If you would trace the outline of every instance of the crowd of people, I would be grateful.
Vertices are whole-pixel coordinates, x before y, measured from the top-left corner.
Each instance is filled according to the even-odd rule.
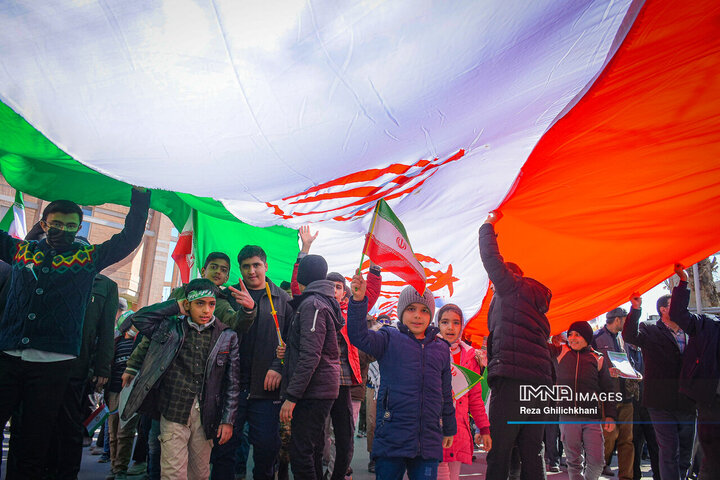
[[[639,323],[643,298],[634,292],[630,312],[618,307],[607,313],[605,325],[595,333],[588,321],[575,321],[563,335],[552,335],[548,314],[552,290],[501,257],[494,227],[501,213],[492,211],[478,232],[480,255],[493,289],[485,346],[463,340],[463,310],[449,303],[436,310],[434,294],[406,286],[398,297],[395,323],[370,315],[382,287],[381,267],[373,264],[366,276],[357,271],[349,284],[344,274],[331,272],[324,257],[309,253],[315,237],[307,226],[300,229],[301,248],[291,281],[278,286],[267,277],[268,259],[261,245],[244,245],[236,256],[242,279],[228,287],[231,257],[222,251],[207,255],[198,278],[172,291],[168,300],[130,312],[118,296],[117,285],[99,272],[128,255],[141,243],[151,193],[135,187],[124,230],[99,246],[76,237],[83,211],[71,201],[56,201],[47,206],[33,235],[22,241],[0,232],[0,258],[8,264],[0,293],[0,424],[12,423],[7,479],[76,479],[81,466],[88,393],[102,391],[110,415],[100,436],[111,470],[107,479],[123,480],[131,473],[142,473],[151,479],[244,479],[248,447],[252,445],[253,479],[343,480],[351,476],[356,430],[360,420],[371,456],[368,470],[382,480],[459,479],[462,465],[472,463],[476,445],[487,451],[487,479],[546,479],[546,472],[558,471],[562,447],[570,479],[595,479],[610,472],[611,457],[617,452],[619,479],[638,479],[643,444],[648,444],[654,479],[685,479],[698,459],[701,480],[720,478],[720,321],[688,312],[689,291],[683,265],[674,266],[681,283],[656,303],[660,321]],[[452,378],[461,367],[486,376],[490,392],[483,392],[479,383],[462,392],[454,392]],[[633,377],[615,363],[625,357],[640,375]],[[700,448],[694,450],[696,429]]]

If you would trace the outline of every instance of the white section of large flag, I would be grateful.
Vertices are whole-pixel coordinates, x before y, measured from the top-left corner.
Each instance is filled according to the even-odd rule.
[[[601,70],[625,20],[632,0],[575,0],[456,2],[425,0],[372,1],[362,3],[327,1],[260,2],[165,0],[150,3],[139,0],[86,1],[50,0],[15,8],[0,8],[0,99],[70,155],[98,171],[132,184],[219,198],[236,217],[256,226],[284,225],[296,228],[310,221],[322,231],[317,247],[333,269],[349,274],[354,271],[371,215],[352,217],[375,205],[361,200],[375,190],[403,184],[402,194],[388,202],[411,235],[415,252],[432,259],[422,263],[436,272],[435,285],[453,284],[453,300],[469,312],[480,303],[487,280],[477,252],[476,231],[484,216],[502,200],[534,146],[559,115]],[[413,166],[406,172],[353,177],[353,182],[335,186],[333,179],[392,166]],[[427,171],[416,162],[448,159],[462,149],[465,156]],[[310,188],[330,182],[322,202],[305,202],[318,194],[300,195]],[[450,297],[449,286],[433,293]]]

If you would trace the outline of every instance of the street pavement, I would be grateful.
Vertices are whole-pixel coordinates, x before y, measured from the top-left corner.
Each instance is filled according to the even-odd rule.
[[[109,463],[98,463],[99,456],[90,455],[90,448],[84,448],[82,467],[77,480],[104,480],[110,470]],[[365,438],[355,438],[355,454],[352,462],[353,474],[353,480],[375,480],[375,475],[368,472],[367,467],[369,461]],[[484,452],[476,451],[476,459],[472,465],[463,465],[460,476],[464,480],[484,479],[486,466]],[[561,473],[547,473],[548,480],[566,480],[568,477],[565,467],[561,467]],[[8,436],[6,431],[3,443],[3,465],[1,478],[5,479],[5,470]],[[644,478],[652,478],[648,461],[643,461],[642,471]],[[251,449],[248,464],[248,480],[251,478],[252,462],[252,451]],[[143,476],[130,476],[129,480],[142,480]],[[616,472],[617,467],[615,462],[614,468]],[[606,479],[611,477],[600,477]]]

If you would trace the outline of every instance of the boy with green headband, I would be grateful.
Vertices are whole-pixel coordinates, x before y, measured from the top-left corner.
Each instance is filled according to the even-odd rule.
[[[157,408],[160,412],[161,469],[163,478],[182,478],[205,479],[209,478],[209,461],[214,438],[221,445],[231,438],[238,400],[238,338],[236,332],[214,316],[218,289],[212,281],[202,278],[191,281],[185,288],[185,298],[181,300],[170,300],[143,308],[132,316],[132,322],[142,334],[151,339],[147,354],[137,375],[121,418],[127,420],[142,406],[143,410]]]

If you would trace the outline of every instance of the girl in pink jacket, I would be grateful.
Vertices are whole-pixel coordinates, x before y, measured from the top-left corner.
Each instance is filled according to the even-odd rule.
[[[482,445],[487,452],[491,449],[490,425],[482,398],[482,388],[479,383],[455,402],[457,425],[457,433],[450,448],[444,449],[444,457],[438,468],[438,480],[459,480],[461,463],[472,464],[474,442]],[[460,339],[463,326],[463,314],[459,307],[453,304],[446,304],[437,313],[437,323],[442,337],[450,343],[451,362],[474,371],[480,375],[481,369],[475,357],[475,350]],[[469,412],[473,417],[474,422],[481,432],[473,436],[469,421]]]

